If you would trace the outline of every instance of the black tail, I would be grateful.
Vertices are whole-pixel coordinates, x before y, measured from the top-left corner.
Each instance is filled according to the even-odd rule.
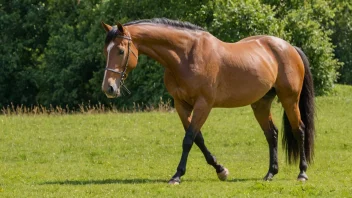
[[[301,93],[299,103],[299,108],[301,115],[301,119],[305,126],[304,132],[305,136],[305,143],[304,141],[306,159],[308,163],[313,162],[314,152],[314,140],[315,136],[314,115],[315,111],[314,98],[314,88],[312,76],[311,72],[309,68],[309,62],[307,57],[301,49],[295,46],[295,48],[301,57],[304,64],[305,70],[305,74]],[[299,158],[299,149],[297,140],[294,138],[290,124],[288,119],[286,113],[284,113],[283,118],[283,126],[284,130],[282,142],[285,149],[288,161],[290,164],[296,162]]]

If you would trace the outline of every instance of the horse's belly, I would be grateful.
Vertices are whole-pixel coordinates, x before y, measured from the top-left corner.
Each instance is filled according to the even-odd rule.
[[[235,80],[226,83],[218,87],[216,96],[215,101],[213,107],[236,107],[245,106],[254,103],[260,99],[273,87],[274,81],[263,78],[250,78],[247,80]]]

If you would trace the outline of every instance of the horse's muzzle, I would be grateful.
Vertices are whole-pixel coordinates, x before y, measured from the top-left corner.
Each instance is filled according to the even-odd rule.
[[[107,90],[107,94],[112,95],[114,94],[114,90],[113,86],[109,86]]]
[[[109,87],[105,90],[103,90],[103,91],[108,98],[116,98],[120,96],[121,95],[120,93],[120,89],[119,89],[114,86],[107,86]]]

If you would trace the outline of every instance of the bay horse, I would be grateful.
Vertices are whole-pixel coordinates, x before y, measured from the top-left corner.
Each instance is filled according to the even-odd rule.
[[[263,180],[270,180],[279,172],[277,150],[278,130],[274,124],[270,110],[273,99],[276,95],[284,108],[283,122],[284,126],[283,144],[286,151],[287,161],[293,163],[299,160],[299,168],[298,181],[304,181],[308,179],[306,172],[309,163],[313,161],[314,147],[314,93],[312,77],[306,55],[298,48],[279,38],[265,35],[248,37],[235,43],[222,42],[211,34],[200,27],[190,23],[161,18],[130,21],[122,26],[119,22],[114,27],[101,22],[106,34],[104,53],[107,59],[102,88],[107,97],[112,98],[121,96],[121,87],[127,89],[123,83],[129,73],[136,67],[139,54],[145,54],[158,62],[165,67],[164,80],[166,88],[174,100],[174,105],[185,130],[185,134],[182,145],[182,154],[176,172],[170,180],[168,184],[179,184],[186,171],[187,158],[194,142],[200,148],[208,164],[214,167],[220,180],[226,180],[229,173],[227,169],[218,163],[205,144],[201,129],[213,107],[222,107],[227,108],[251,105],[256,119],[264,133],[269,146],[269,169]]]

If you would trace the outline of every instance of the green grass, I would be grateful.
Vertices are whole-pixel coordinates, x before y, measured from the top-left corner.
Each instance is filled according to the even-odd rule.
[[[166,183],[174,173],[181,154],[181,144],[184,133],[176,113],[155,112],[147,113],[119,113],[64,115],[0,116],[0,197],[270,197],[352,197],[352,87],[339,85],[331,96],[317,97],[317,127],[315,163],[308,168],[309,181],[303,183],[295,181],[299,171],[298,165],[291,166],[285,163],[285,157],[280,143],[279,150],[279,161],[280,171],[270,183],[261,180],[268,168],[268,147],[264,136],[255,120],[250,108],[246,107],[233,109],[214,109],[203,128],[204,137],[209,149],[215,154],[219,162],[230,170],[229,180],[225,182],[218,181],[215,171],[207,165],[199,149],[194,146],[190,154],[186,174],[179,186],[170,186]],[[275,123],[281,128],[282,107],[276,102],[273,108]]]

